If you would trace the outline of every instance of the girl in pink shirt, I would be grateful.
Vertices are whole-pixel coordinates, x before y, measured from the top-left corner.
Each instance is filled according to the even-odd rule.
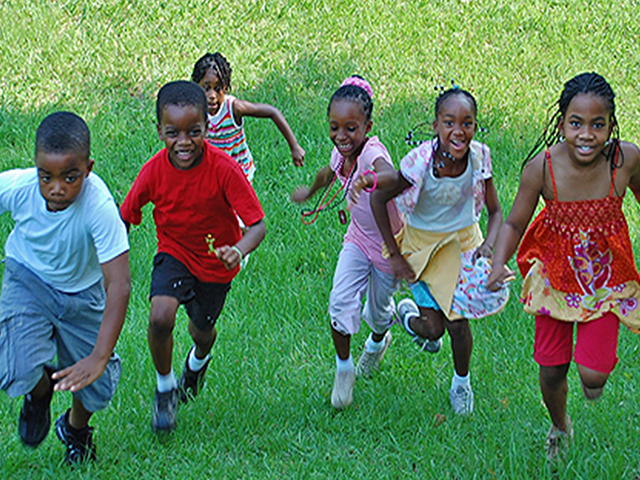
[[[351,206],[351,218],[337,264],[330,299],[329,310],[332,337],[337,354],[337,366],[331,400],[333,408],[340,409],[350,406],[356,376],[368,376],[377,368],[391,341],[391,334],[389,330],[395,319],[395,305],[393,297],[397,287],[389,262],[382,257],[382,238],[375,222],[369,201],[369,192],[363,191],[361,201]],[[292,201],[299,203],[306,201],[320,189],[327,187],[319,205],[326,199],[334,182],[338,179],[345,195],[349,194],[357,179],[373,171],[376,165],[386,164],[393,169],[393,164],[387,150],[377,137],[368,137],[372,124],[372,89],[367,81],[357,76],[348,77],[330,99],[328,111],[330,137],[335,146],[332,152],[330,164],[319,170],[311,187],[299,187],[292,193]],[[372,329],[356,368],[350,353],[350,337],[359,331],[362,316]],[[402,219],[394,203],[390,201],[388,210],[393,232],[399,231],[402,225]],[[340,219],[346,224],[346,214],[340,209]],[[323,207],[319,206],[311,212],[316,216]],[[362,299],[366,296],[365,304],[362,308]]]

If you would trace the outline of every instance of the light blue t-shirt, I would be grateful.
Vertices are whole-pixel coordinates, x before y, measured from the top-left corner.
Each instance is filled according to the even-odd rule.
[[[407,223],[413,227],[423,230],[435,232],[454,232],[476,223],[474,216],[474,202],[472,168],[472,162],[468,160],[467,167],[463,174],[457,177],[444,177],[436,178],[431,168],[426,171],[428,178],[423,184],[418,203],[415,205],[413,213],[406,216]]]
[[[85,289],[102,279],[101,265],[129,250],[127,234],[115,203],[105,183],[94,172],[85,178],[81,192],[70,206],[59,212],[47,211],[45,200],[40,192],[36,168],[12,170],[0,173],[0,214],[8,210],[15,222],[15,226],[8,238],[5,247],[6,256],[11,258],[27,267],[53,287],[63,292],[74,293]]]

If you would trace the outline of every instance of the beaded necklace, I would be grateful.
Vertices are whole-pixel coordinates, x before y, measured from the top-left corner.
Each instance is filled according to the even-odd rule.
[[[354,173],[357,162],[357,157],[353,162],[347,177],[347,182],[338,189],[327,202],[327,199],[337,178],[337,172],[342,170],[345,159],[343,158],[339,165],[337,170],[333,172],[332,178],[325,188],[321,196],[312,209],[303,209],[301,212],[301,220],[306,225],[310,225],[315,222],[322,211],[333,209],[342,203],[346,196]],[[347,219],[346,212],[342,208],[338,210],[339,219],[341,224],[347,224]],[[338,201],[334,202],[336,198],[342,191],[342,195]]]

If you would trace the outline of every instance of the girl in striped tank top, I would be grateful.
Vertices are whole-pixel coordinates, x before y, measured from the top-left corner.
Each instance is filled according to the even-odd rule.
[[[286,140],[290,148],[293,161],[295,166],[302,166],[304,162],[305,152],[298,143],[291,129],[283,115],[278,109],[270,105],[250,102],[238,99],[228,94],[232,69],[224,56],[217,52],[213,54],[207,53],[196,62],[192,75],[192,81],[196,82],[205,90],[208,104],[208,127],[207,138],[210,143],[226,152],[236,160],[242,168],[249,181],[252,182],[255,171],[255,166],[246,139],[243,120],[244,116],[272,119]]]

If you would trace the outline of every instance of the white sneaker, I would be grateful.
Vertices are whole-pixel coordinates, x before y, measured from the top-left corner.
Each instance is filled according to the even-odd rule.
[[[353,391],[355,380],[355,369],[343,371],[336,371],[331,399],[332,406],[337,409],[342,409],[351,405],[353,397]]]
[[[405,330],[412,338],[414,342],[418,345],[421,350],[431,353],[435,353],[439,352],[442,346],[442,337],[435,340],[426,339],[416,334],[410,327],[410,319],[413,317],[419,317],[420,315],[419,308],[411,298],[405,298],[398,303],[397,310],[403,326]]]
[[[356,367],[356,376],[363,376],[367,377],[371,375],[373,371],[378,369],[379,364],[383,358],[392,340],[392,336],[390,331],[387,331],[383,339],[384,345],[379,351],[373,352],[369,352],[365,347]]]
[[[474,403],[474,397],[471,385],[466,386],[459,386],[455,389],[451,389],[449,393],[450,395],[450,400],[454,413],[462,415],[473,413]]]

